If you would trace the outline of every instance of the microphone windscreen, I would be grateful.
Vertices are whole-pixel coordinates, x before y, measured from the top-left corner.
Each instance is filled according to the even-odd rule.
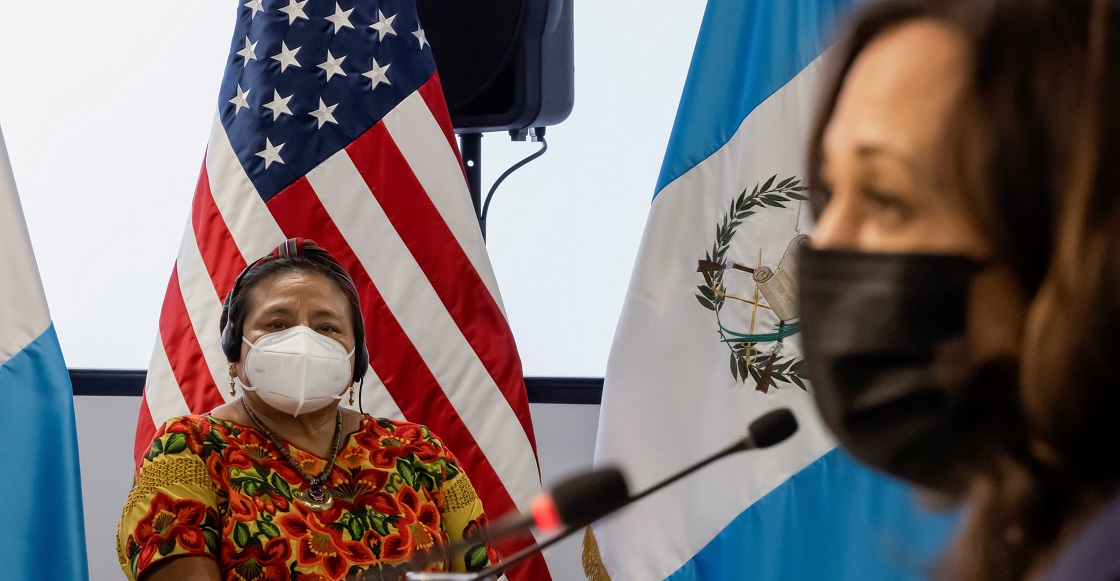
[[[766,448],[782,442],[791,436],[798,428],[797,420],[791,411],[787,408],[779,408],[766,413],[752,422],[748,429],[751,440],[757,448]]]
[[[569,527],[586,525],[624,505],[630,497],[628,485],[621,471],[616,468],[610,467],[595,470],[572,477],[554,486],[550,492],[562,522]]]

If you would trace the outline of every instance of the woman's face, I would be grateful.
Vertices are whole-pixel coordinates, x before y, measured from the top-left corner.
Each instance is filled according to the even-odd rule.
[[[989,251],[983,236],[972,226],[955,190],[953,176],[949,175],[943,128],[948,124],[950,111],[960,96],[970,61],[966,43],[947,27],[931,20],[916,20],[893,27],[871,41],[851,65],[822,139],[823,163],[820,173],[824,190],[830,193],[826,207],[819,217],[813,241],[817,247],[886,252],[922,252],[967,254],[982,259]]]
[[[291,271],[261,282],[250,290],[249,310],[243,326],[244,338],[254,343],[263,335],[280,331],[297,326],[306,326],[318,333],[339,342],[347,352],[355,348],[355,338],[350,315],[350,304],[345,295],[332,280],[321,274]],[[236,365],[238,375],[243,383],[250,384],[244,372],[244,363],[250,348],[243,340],[241,347],[241,356]]]
[[[945,129],[953,123],[954,106],[965,92],[973,61],[966,41],[958,32],[933,19],[915,19],[887,29],[865,47],[848,71],[822,139],[821,187],[827,203],[818,217],[812,243],[819,248],[857,250],[871,252],[961,254],[985,261],[991,257],[991,245],[963,204]],[[1016,354],[1024,302],[1009,268],[994,264],[975,276],[971,285],[969,311],[969,339],[973,361],[987,361],[995,356]]]

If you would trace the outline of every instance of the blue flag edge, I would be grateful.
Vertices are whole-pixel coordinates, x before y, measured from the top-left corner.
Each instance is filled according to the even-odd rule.
[[[666,579],[673,581],[747,578],[757,580],[789,579],[915,581],[928,578],[932,567],[961,520],[959,511],[936,513],[922,507],[911,488],[862,466],[838,448],[829,451],[746,509],[691,559]]]
[[[5,512],[6,521],[0,536],[0,558],[4,560],[5,578],[88,580],[88,571],[77,437],[72,387],[55,329],[52,323],[41,335],[0,366],[0,384],[6,397],[0,412],[0,439],[5,445],[5,465],[10,468],[5,488],[8,503]]]
[[[831,44],[836,26],[859,0],[821,0],[815,3],[817,11],[807,10],[802,3],[785,0],[708,0],[677,112],[655,188],[655,197],[668,185],[727,144],[747,116],[760,104],[785,85],[814,60]],[[739,28],[736,23],[744,23],[745,28]]]

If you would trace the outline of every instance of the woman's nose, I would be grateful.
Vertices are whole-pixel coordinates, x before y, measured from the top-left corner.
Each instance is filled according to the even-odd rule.
[[[858,241],[859,223],[859,214],[850,194],[839,191],[835,191],[832,197],[817,220],[812,237],[812,245],[817,248],[828,249],[852,249],[856,247]]]

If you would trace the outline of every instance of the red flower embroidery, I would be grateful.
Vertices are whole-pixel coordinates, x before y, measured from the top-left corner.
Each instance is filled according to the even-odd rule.
[[[297,543],[296,558],[300,566],[318,566],[328,579],[335,581],[342,579],[351,565],[365,565],[373,562],[374,557],[370,549],[360,542],[345,540],[340,532],[331,527],[322,525],[316,516],[297,504],[297,513],[290,513],[281,517],[278,522],[283,531]]]
[[[294,447],[290,447],[289,452],[296,463],[302,469],[309,474],[314,475],[319,473],[325,466],[325,461],[310,453]]]
[[[333,508],[341,508],[348,512],[361,511],[370,508],[379,513],[389,515],[398,513],[396,501],[392,496],[382,491],[389,474],[383,470],[367,469],[354,474],[348,474],[341,478],[336,478],[333,485],[329,489],[335,500]],[[330,521],[341,517],[341,513],[335,518],[327,518],[320,512],[320,521]]]
[[[440,458],[442,454],[442,447],[437,444],[435,440],[425,436],[422,428],[414,424],[399,424],[393,429],[385,429],[378,426],[375,430],[362,432],[356,437],[359,444],[371,450],[369,455],[370,463],[379,468],[394,468],[397,457],[406,457],[414,455],[423,462],[431,462]]]
[[[337,464],[346,468],[351,471],[359,469],[368,459],[369,451],[361,445],[351,445],[345,447],[338,453]]]
[[[170,554],[178,545],[190,553],[205,553],[205,541],[201,527],[207,508],[200,502],[189,499],[179,499],[173,500],[161,493],[156,493],[151,503],[149,511],[138,523],[135,530],[135,541],[141,548],[137,566],[139,571],[148,566],[157,551],[162,555]]]
[[[276,461],[269,449],[269,442],[254,430],[246,430],[241,432],[235,443],[229,447],[227,458],[227,465],[245,470],[251,469],[255,465],[260,465]]]
[[[252,499],[258,510],[264,512],[275,515],[279,512],[284,512],[288,510],[289,504],[287,499],[269,485],[262,485]]]
[[[229,515],[232,520],[246,522],[257,521],[259,513],[256,505],[250,498],[241,494],[233,493],[229,499]]]
[[[228,568],[230,578],[239,581],[283,581],[289,578],[287,563],[291,555],[290,541],[282,537],[275,537],[262,546],[258,539],[253,539],[244,548],[238,548],[229,538],[223,539],[223,556]]]
[[[432,502],[421,502],[417,494],[413,489],[406,487],[399,491],[396,498],[400,511],[401,517],[396,524],[396,531],[384,538],[382,545],[382,558],[390,560],[410,558],[418,551],[428,550],[437,542],[446,542],[446,535],[440,529],[440,514]]]

